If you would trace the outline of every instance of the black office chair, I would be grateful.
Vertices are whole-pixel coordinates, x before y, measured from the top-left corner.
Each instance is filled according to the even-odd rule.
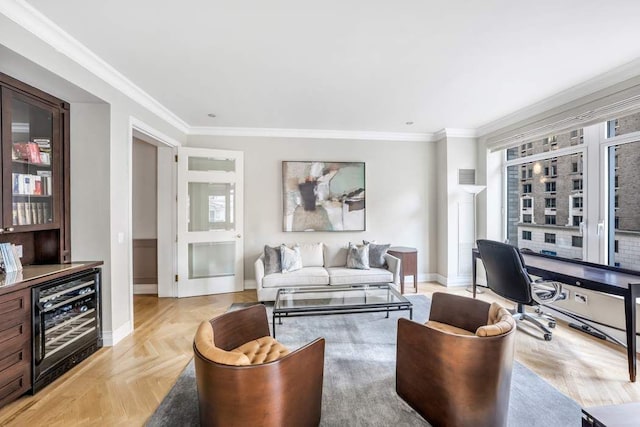
[[[478,240],[477,244],[487,275],[487,285],[492,291],[502,297],[517,303],[517,309],[513,315],[516,320],[529,321],[539,328],[544,332],[544,339],[549,342],[552,338],[552,333],[550,329],[556,326],[555,320],[541,311],[539,305],[551,303],[566,298],[560,283],[555,282],[533,281],[527,272],[521,253],[517,247],[504,243],[488,240]],[[537,306],[537,317],[527,314],[524,305]],[[540,320],[544,319],[549,328]]]

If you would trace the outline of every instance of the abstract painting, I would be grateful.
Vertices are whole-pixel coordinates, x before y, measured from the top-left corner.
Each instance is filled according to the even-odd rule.
[[[365,162],[287,161],[283,161],[282,167],[283,183],[283,231],[365,231]]]

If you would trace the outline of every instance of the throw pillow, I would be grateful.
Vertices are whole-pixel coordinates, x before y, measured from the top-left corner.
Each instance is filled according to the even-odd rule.
[[[347,254],[347,268],[368,270],[370,269],[369,262],[369,244],[364,244],[360,246],[349,243],[349,246]]]
[[[370,267],[381,268],[385,268],[386,264],[385,255],[390,247],[390,244],[378,244],[371,242],[363,241],[364,244],[369,244],[369,261]]]
[[[287,273],[293,271],[298,270],[302,268],[302,262],[300,250],[299,245],[295,245],[292,249],[283,244],[280,246],[281,256],[281,263],[282,273]]]
[[[266,244],[264,247],[264,261],[265,275],[277,273],[281,272],[281,251],[280,247],[270,247]]]
[[[323,243],[299,243],[297,244],[300,248],[302,262],[303,267],[324,267],[323,250]]]

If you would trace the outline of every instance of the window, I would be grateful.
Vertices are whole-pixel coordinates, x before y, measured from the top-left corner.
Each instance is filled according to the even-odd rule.
[[[556,234],[550,233],[545,233],[544,236],[545,243],[549,243],[554,244],[556,243]]]
[[[573,181],[573,190],[582,190],[583,188],[583,180],[581,179],[576,179],[574,180]]]
[[[633,132],[640,131],[640,113],[637,113],[618,118],[607,122],[607,137],[610,138],[617,136],[628,134]]]
[[[532,200],[534,199],[528,198],[523,198],[522,201],[522,207],[525,208],[531,208],[532,206]]]
[[[532,240],[532,235],[531,231],[522,230],[522,239],[525,240]]]
[[[575,247],[582,248],[583,243],[583,239],[582,236],[572,236],[572,246]]]
[[[583,206],[583,198],[581,197],[573,197],[573,207],[576,208],[582,208]]]
[[[574,215],[572,219],[572,225],[576,227],[580,226],[580,223],[583,222],[583,216],[578,215]]]
[[[616,173],[614,180],[614,187],[617,188],[619,187],[619,177]]]
[[[615,215],[614,222],[614,227],[615,229],[619,229],[620,227],[620,217],[616,216]]]
[[[556,192],[556,182],[554,181],[550,181],[552,182],[546,182],[545,185],[545,191],[548,192]]]
[[[615,208],[619,208],[619,196],[617,194],[615,195],[614,206]]]
[[[506,232],[505,238],[512,242],[519,242],[522,248],[528,248],[537,253],[542,251],[553,252],[562,257],[583,259],[584,254],[582,248],[571,247],[571,236],[576,234],[576,228],[582,219],[582,210],[576,211],[572,206],[571,196],[582,196],[590,183],[581,176],[571,172],[573,162],[577,163],[580,169],[586,149],[581,137],[583,133],[580,128],[572,141],[570,131],[556,135],[554,143],[558,147],[544,154],[542,138],[533,142],[532,153],[536,155],[536,161],[529,160],[530,154],[522,154],[521,149],[522,145],[527,150],[527,145],[521,144],[506,151],[507,161],[505,168],[506,194],[505,204]],[[522,182],[522,170],[533,170],[533,179]],[[548,243],[543,240],[545,232],[557,236],[556,243]],[[536,230],[531,230],[532,240],[525,240],[523,231],[531,231],[530,224],[536,224]],[[532,199],[530,209],[524,199]],[[546,143],[550,146],[554,138],[549,137]],[[540,197],[540,201],[534,201],[535,197]],[[540,229],[539,235],[535,232]],[[574,220],[578,222],[573,226]]]
[[[617,253],[619,252],[619,242],[620,241],[616,240],[614,242],[614,252]]]

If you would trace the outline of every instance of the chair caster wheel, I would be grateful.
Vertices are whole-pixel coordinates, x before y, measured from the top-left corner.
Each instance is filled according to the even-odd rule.
[[[554,322],[549,322],[548,325],[550,328],[554,328],[556,327],[556,323]]]
[[[550,334],[544,334],[544,340],[547,341],[551,341],[552,339],[552,335]]]

